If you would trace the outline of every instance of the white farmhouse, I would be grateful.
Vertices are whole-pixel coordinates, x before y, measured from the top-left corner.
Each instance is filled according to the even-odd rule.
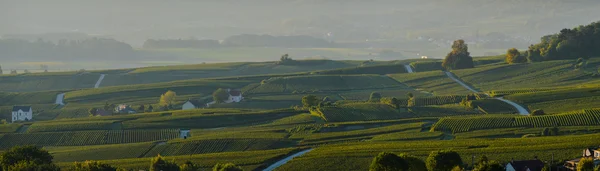
[[[227,103],[231,103],[235,102],[237,103],[244,99],[243,98],[242,94],[240,90],[234,90],[228,89],[229,95],[229,97],[227,101],[224,102]]]
[[[13,106],[12,115],[12,121],[10,122],[21,121],[28,121],[32,119],[32,112],[33,114],[32,107],[30,106]]]
[[[199,101],[195,100],[189,100],[183,104],[182,109],[182,110],[186,110],[199,108],[201,107],[201,103]]]

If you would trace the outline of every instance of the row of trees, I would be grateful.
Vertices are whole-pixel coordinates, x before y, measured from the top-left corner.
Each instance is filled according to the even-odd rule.
[[[508,49],[506,55],[506,63],[516,63],[535,62],[551,60],[574,59],[582,58],[585,59],[596,56],[600,56],[600,45],[600,22],[595,22],[585,26],[581,26],[571,29],[562,29],[559,33],[542,37],[540,43],[529,46],[527,50],[522,54],[515,48]]]
[[[0,171],[60,171],[61,169],[52,162],[53,156],[46,150],[33,146],[16,146],[0,154]],[[179,165],[173,161],[168,161],[159,155],[158,157],[152,158],[149,168],[150,171],[198,171],[202,168],[200,166],[189,161]],[[75,162],[73,166],[68,170],[77,171],[129,171],[126,169],[120,168],[95,161],[86,161],[84,162]],[[217,164],[213,167],[212,171],[243,171],[242,168],[231,163],[225,164]]]
[[[464,164],[459,154],[456,152],[449,150],[443,150],[441,151],[434,151],[423,161],[416,157],[405,154],[397,155],[392,153],[386,152],[379,153],[372,161],[369,171],[427,171],[425,170],[434,171],[460,171],[464,170]],[[472,168],[473,171],[504,171],[503,165],[496,161],[489,161],[486,156],[482,156],[476,164]]]
[[[46,60],[98,60],[115,59],[122,60],[134,56],[134,50],[129,44],[112,39],[90,38],[91,39],[79,40],[61,40],[56,43],[39,39],[38,41],[30,42],[30,41],[10,39],[0,39],[0,56],[5,56],[7,60],[30,60],[34,59],[39,60],[41,59]]]

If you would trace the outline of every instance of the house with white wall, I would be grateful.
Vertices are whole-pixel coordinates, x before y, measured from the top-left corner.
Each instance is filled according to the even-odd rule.
[[[195,109],[202,107],[200,102],[196,100],[189,100],[185,102],[182,107],[182,110],[186,110]]]
[[[10,122],[23,121],[28,121],[32,119],[32,115],[33,111],[31,106],[13,106],[12,115],[12,121]]]

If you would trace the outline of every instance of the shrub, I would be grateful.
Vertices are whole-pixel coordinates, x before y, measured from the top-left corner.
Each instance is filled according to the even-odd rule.
[[[541,109],[535,109],[537,110],[533,110],[530,114],[529,116],[538,116],[545,115],[545,112]]]
[[[176,163],[172,162],[166,161],[159,155],[158,156],[154,158],[151,160],[150,171],[179,171],[179,167]]]
[[[213,167],[213,171],[242,171],[244,170],[240,167],[235,165],[236,164],[230,163],[226,163],[228,164],[217,164]]]
[[[459,154],[456,152],[449,150],[443,150],[441,151],[435,151],[431,152],[426,161],[426,165],[429,171],[444,171],[453,170],[453,168],[462,166],[463,164],[462,160]]]
[[[95,161],[87,161],[83,162],[75,162],[74,165],[73,171],[117,171],[117,168],[111,166],[107,164],[105,164]]]
[[[505,170],[503,166],[503,165],[496,161],[488,161],[490,162],[485,161],[487,162],[482,162],[477,164],[473,170],[474,171],[503,171]]]
[[[376,92],[372,92],[370,95],[369,101],[371,102],[375,102],[380,101],[381,97],[382,97],[380,93]]]
[[[594,162],[592,158],[586,157],[584,158],[582,158],[577,165],[577,171],[593,171],[594,169]]]
[[[200,167],[196,165],[189,161],[186,161],[184,164],[180,165],[180,171],[197,171],[201,168]]]
[[[407,171],[409,167],[409,164],[402,158],[392,153],[386,152],[381,152],[374,158],[370,166],[369,171],[393,171],[391,170],[398,171]]]

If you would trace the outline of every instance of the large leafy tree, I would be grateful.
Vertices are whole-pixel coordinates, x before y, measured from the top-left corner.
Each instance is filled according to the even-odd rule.
[[[302,98],[302,103],[305,108],[314,107],[312,106],[316,106],[320,103],[319,102],[318,98],[314,95],[307,95]]]
[[[401,154],[400,157],[406,161],[408,163],[409,167],[408,171],[423,171],[427,170],[427,169],[426,165],[424,161],[414,156],[412,156],[405,154]]]
[[[577,165],[577,171],[594,171],[594,162],[592,158],[589,158],[585,157],[587,158],[582,158]]]
[[[52,162],[53,156],[51,155],[45,150],[35,146],[16,146],[0,154],[0,166],[2,166],[4,170],[11,170],[10,167],[28,168],[37,167],[54,167]]]
[[[369,171],[408,171],[409,167],[409,164],[402,158],[392,153],[386,152],[381,152],[374,158],[370,166]]]
[[[505,61],[510,64],[517,63],[522,63],[527,62],[527,60],[525,56],[522,56],[520,52],[515,48],[512,48],[507,50]]]
[[[473,60],[468,51],[468,47],[466,43],[462,39],[460,40],[453,41],[452,50],[450,53],[449,52],[442,63],[442,67],[448,70],[457,69],[473,68],[474,67]]]
[[[440,151],[432,151],[426,160],[426,164],[429,171],[445,171],[452,170],[454,167],[463,165],[463,162],[460,156],[457,152],[449,150],[444,150]]]
[[[162,95],[161,94],[160,101],[160,105],[168,105],[173,103],[175,99],[176,95],[176,92],[169,90],[166,92]]]
[[[212,96],[213,94],[213,100],[217,103],[221,103],[225,101],[229,98],[229,92],[227,90],[220,88],[218,89],[214,92],[213,92]]]

